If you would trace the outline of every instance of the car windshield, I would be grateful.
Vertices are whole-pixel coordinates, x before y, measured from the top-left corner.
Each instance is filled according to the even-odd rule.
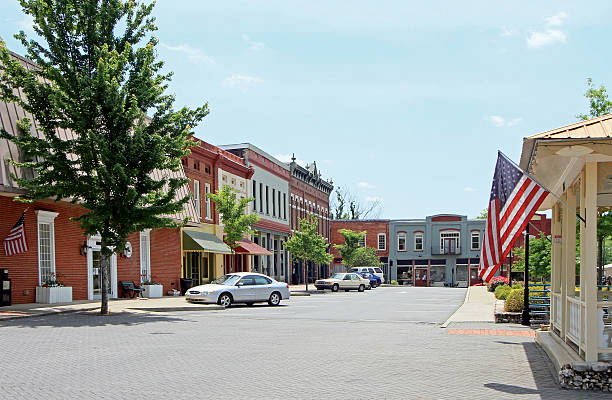
[[[332,274],[331,279],[343,279],[345,275],[346,274],[341,273],[337,273],[333,275]]]
[[[379,268],[374,268],[375,272],[378,273],[382,273],[382,270]]]
[[[234,285],[235,285],[238,280],[240,279],[240,275],[231,275],[227,274],[229,275],[224,275],[210,283],[214,284],[227,285],[229,286]]]

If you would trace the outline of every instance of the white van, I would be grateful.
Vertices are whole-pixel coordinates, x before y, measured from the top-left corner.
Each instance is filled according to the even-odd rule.
[[[384,275],[382,269],[378,267],[353,267],[355,268],[351,268],[349,272],[354,272],[358,273],[365,272],[369,272],[376,276],[377,276],[381,279],[381,283],[385,283]]]

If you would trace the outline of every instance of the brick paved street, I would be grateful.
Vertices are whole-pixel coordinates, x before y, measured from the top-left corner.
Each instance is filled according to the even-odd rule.
[[[281,398],[498,399],[557,399],[610,398],[606,395],[563,391],[554,384],[546,357],[529,336],[478,334],[449,334],[450,329],[478,330],[483,329],[525,330],[521,327],[480,323],[469,324],[452,323],[446,330],[439,327],[462,302],[466,290],[442,288],[380,288],[364,293],[341,293],[296,297],[276,308],[265,306],[246,307],[238,306],[229,310],[161,313],[123,313],[105,317],[82,313],[65,314],[0,322],[0,339],[3,372],[0,376],[0,398],[54,399],[59,398],[188,398],[272,399]]]

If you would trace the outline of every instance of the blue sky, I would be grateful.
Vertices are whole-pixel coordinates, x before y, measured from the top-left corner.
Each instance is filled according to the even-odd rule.
[[[154,13],[158,22],[159,54],[175,75],[170,89],[177,94],[177,106],[195,106],[208,100],[211,113],[196,130],[198,137],[217,145],[248,141],[285,160],[293,153],[306,163],[316,160],[325,178],[333,178],[334,184],[347,187],[363,201],[382,198],[382,218],[418,218],[437,213],[459,213],[473,217],[486,207],[498,148],[517,162],[524,136],[576,122],[575,114],[588,111],[585,93],[587,76],[612,88],[612,54],[610,50],[612,2],[592,0],[587,7],[579,2],[557,1],[532,2],[448,1],[411,2],[403,1],[177,1],[159,0]],[[4,0],[0,34],[12,50],[24,52],[11,37],[18,29],[30,29],[16,1]]]

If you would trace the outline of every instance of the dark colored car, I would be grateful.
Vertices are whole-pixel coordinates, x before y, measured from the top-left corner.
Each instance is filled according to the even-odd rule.
[[[366,279],[370,280],[370,284],[371,288],[374,288],[381,285],[381,278],[369,272],[360,272],[362,273],[357,273]]]

